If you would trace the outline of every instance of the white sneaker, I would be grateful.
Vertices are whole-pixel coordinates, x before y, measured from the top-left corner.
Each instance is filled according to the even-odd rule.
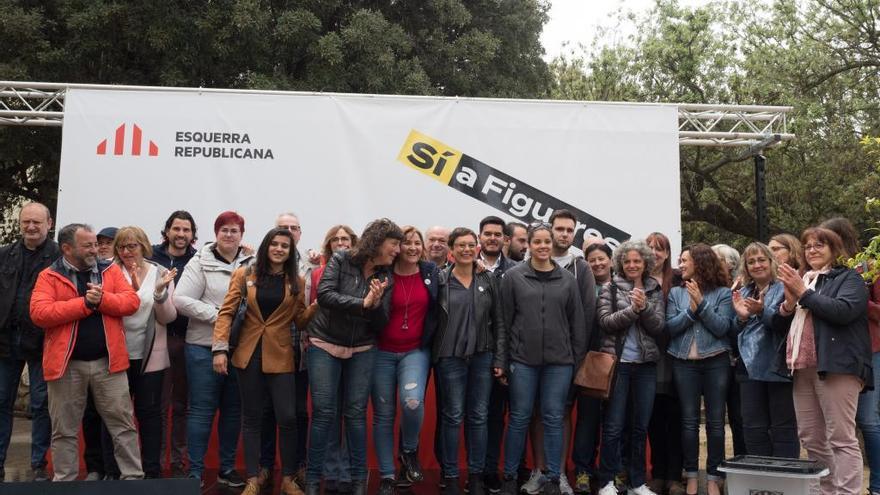
[[[658,495],[650,489],[646,484],[644,484],[636,488],[631,488],[627,491],[627,495]]]
[[[574,492],[567,479],[566,475],[562,472],[559,479],[559,486],[561,494],[566,495],[574,495]]]
[[[531,473],[529,480],[521,487],[521,491],[531,495],[536,495],[540,494],[547,479],[540,469],[534,469]]]
[[[98,481],[102,479],[100,473],[96,472],[89,472],[85,478],[84,477],[84,481]]]
[[[609,481],[604,487],[599,490],[598,495],[619,495],[616,487],[614,481]]]

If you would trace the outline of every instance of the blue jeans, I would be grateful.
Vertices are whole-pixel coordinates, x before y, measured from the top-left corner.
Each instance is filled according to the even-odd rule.
[[[510,413],[504,449],[504,476],[515,477],[525,446],[528,429],[539,390],[540,394],[541,417],[544,430],[544,447],[547,478],[553,480],[559,479],[561,470],[563,431],[563,419],[566,407],[566,402],[572,382],[573,365],[555,365],[529,366],[519,362],[512,362],[510,366],[509,386],[510,396]]]
[[[651,416],[656,389],[657,368],[655,363],[621,363],[617,366],[614,387],[608,401],[602,433],[600,463],[600,487],[614,480],[614,476],[624,467],[628,475],[630,486],[639,487],[645,483],[646,449],[647,429]],[[631,414],[629,459],[625,459],[625,466],[621,466],[621,455],[622,437],[627,417],[627,408]]]
[[[403,353],[397,353],[377,350],[373,372],[372,399],[374,415],[373,437],[379,465],[380,476],[386,478],[394,476],[394,425],[398,403],[401,410],[401,448],[407,452],[413,452],[417,450],[424,414],[424,399],[430,365],[430,352],[425,349],[418,349]]]
[[[47,465],[46,454],[50,446],[51,432],[51,424],[48,410],[47,387],[42,370],[42,363],[40,359],[22,360],[14,358],[0,358],[0,469],[4,466],[7,452],[10,442],[13,423],[13,410],[21,375],[26,362],[29,371],[30,411],[32,415],[31,468],[41,468]]]
[[[312,344],[307,350],[309,377],[312,401],[312,418],[310,430],[306,481],[310,484],[320,482],[325,458],[326,449],[339,402],[342,401],[342,412],[346,434],[345,441],[348,446],[351,478],[354,482],[366,480],[366,413],[376,352],[375,347],[363,352],[356,353],[350,359],[339,359]]]
[[[724,425],[725,409],[730,371],[729,354],[725,352],[719,355],[700,360],[691,360],[673,359],[673,379],[680,397],[682,421],[682,444],[684,460],[684,468],[687,478],[696,478],[698,474],[698,463],[699,441],[698,432],[700,421],[700,397],[704,398],[706,411],[707,457],[707,479],[716,481],[722,478],[722,474],[717,469],[724,457],[724,442],[725,432]]]
[[[464,419],[468,467],[468,474],[473,475],[483,474],[488,433],[487,424],[489,399],[493,383],[492,364],[493,355],[489,351],[473,355],[469,360],[455,357],[440,358],[436,364],[437,376],[437,386],[441,387],[443,401],[439,406],[439,415],[441,424],[442,450],[442,472],[445,477],[459,477],[458,458],[460,431],[461,425]]]
[[[220,449],[219,455],[221,473],[234,469],[241,422],[241,404],[235,368],[229,365],[227,375],[216,374],[213,369],[213,357],[211,348],[192,344],[185,344],[186,364],[189,389],[189,409],[187,419],[187,437],[190,477],[201,477],[204,467],[204,457],[207,450],[215,414],[220,409],[218,430]]]
[[[870,470],[869,491],[880,491],[880,352],[872,354],[872,360],[874,380],[874,389],[860,393],[856,418],[857,425],[862,430],[865,446],[865,450]]]
[[[340,401],[336,416],[331,424],[326,448],[323,475],[325,480],[334,480],[340,482],[351,482],[348,448],[344,438],[341,434],[340,428],[342,420],[341,401]]]

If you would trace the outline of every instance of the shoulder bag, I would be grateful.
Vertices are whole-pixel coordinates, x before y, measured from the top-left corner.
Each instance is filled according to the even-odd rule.
[[[246,317],[247,309],[247,298],[248,294],[247,285],[247,279],[252,271],[252,267],[248,266],[245,271],[240,290],[241,294],[241,298],[230,328],[230,333],[228,341],[228,352],[231,356],[237,346],[239,341],[242,328]]]
[[[597,351],[589,351],[580,365],[575,376],[574,383],[580,387],[580,394],[601,399],[608,399],[613,388],[616,366],[623,347],[624,340],[619,334],[615,339],[615,354]],[[617,311],[617,286],[612,282],[610,287],[613,313]]]

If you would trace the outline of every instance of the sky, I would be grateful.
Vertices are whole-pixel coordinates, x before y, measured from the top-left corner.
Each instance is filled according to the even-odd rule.
[[[588,48],[600,26],[612,26],[616,24],[615,20],[609,16],[622,7],[626,10],[636,12],[648,11],[655,4],[655,0],[549,0],[550,4],[549,17],[549,22],[545,25],[541,40],[546,52],[545,60],[549,61],[563,53],[568,53],[572,48],[576,48],[576,53],[580,53],[576,44],[581,43]],[[679,0],[680,4],[686,6],[695,6],[707,3],[707,0]],[[569,42],[569,47],[563,48],[564,42]]]

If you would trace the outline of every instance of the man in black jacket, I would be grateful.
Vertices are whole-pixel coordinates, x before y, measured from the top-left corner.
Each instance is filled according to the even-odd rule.
[[[48,233],[52,226],[51,214],[46,206],[38,203],[28,203],[22,209],[19,216],[21,239],[0,248],[0,483],[5,476],[4,465],[12,430],[13,409],[23,368],[27,364],[29,372],[30,406],[32,417],[32,434],[31,457],[32,477],[33,481],[48,481],[46,454],[50,446],[51,426],[48,411],[47,388],[42,369],[43,330],[34,326],[29,314],[30,297],[38,274],[61,255],[56,242],[48,238]]]
[[[187,474],[184,467],[187,458],[186,447],[186,424],[188,387],[184,354],[186,333],[188,318],[179,314],[177,319],[167,325],[167,344],[171,365],[170,372],[166,373],[163,385],[163,411],[167,411],[170,404],[172,411],[170,457],[170,465],[174,476],[183,477]],[[195,221],[188,211],[179,210],[173,212],[166,221],[164,228],[161,232],[163,243],[152,246],[153,254],[151,260],[168,269],[177,268],[174,284],[178,283],[186,265],[196,252],[193,246],[197,233]],[[163,460],[168,447],[165,435],[162,441]],[[167,422],[167,414],[162,414],[163,422]],[[163,426],[163,431],[169,430]]]
[[[484,470],[484,481],[486,486],[491,493],[500,492],[501,482],[498,472],[502,444],[506,422],[506,415],[508,403],[508,388],[497,380],[493,384],[489,402],[487,452]],[[479,237],[480,249],[479,260],[487,270],[493,273],[499,282],[507,270],[515,267],[518,263],[504,255],[503,249],[507,227],[505,221],[496,216],[487,216],[480,221],[479,228]],[[524,476],[528,477],[528,470],[523,468]]]

